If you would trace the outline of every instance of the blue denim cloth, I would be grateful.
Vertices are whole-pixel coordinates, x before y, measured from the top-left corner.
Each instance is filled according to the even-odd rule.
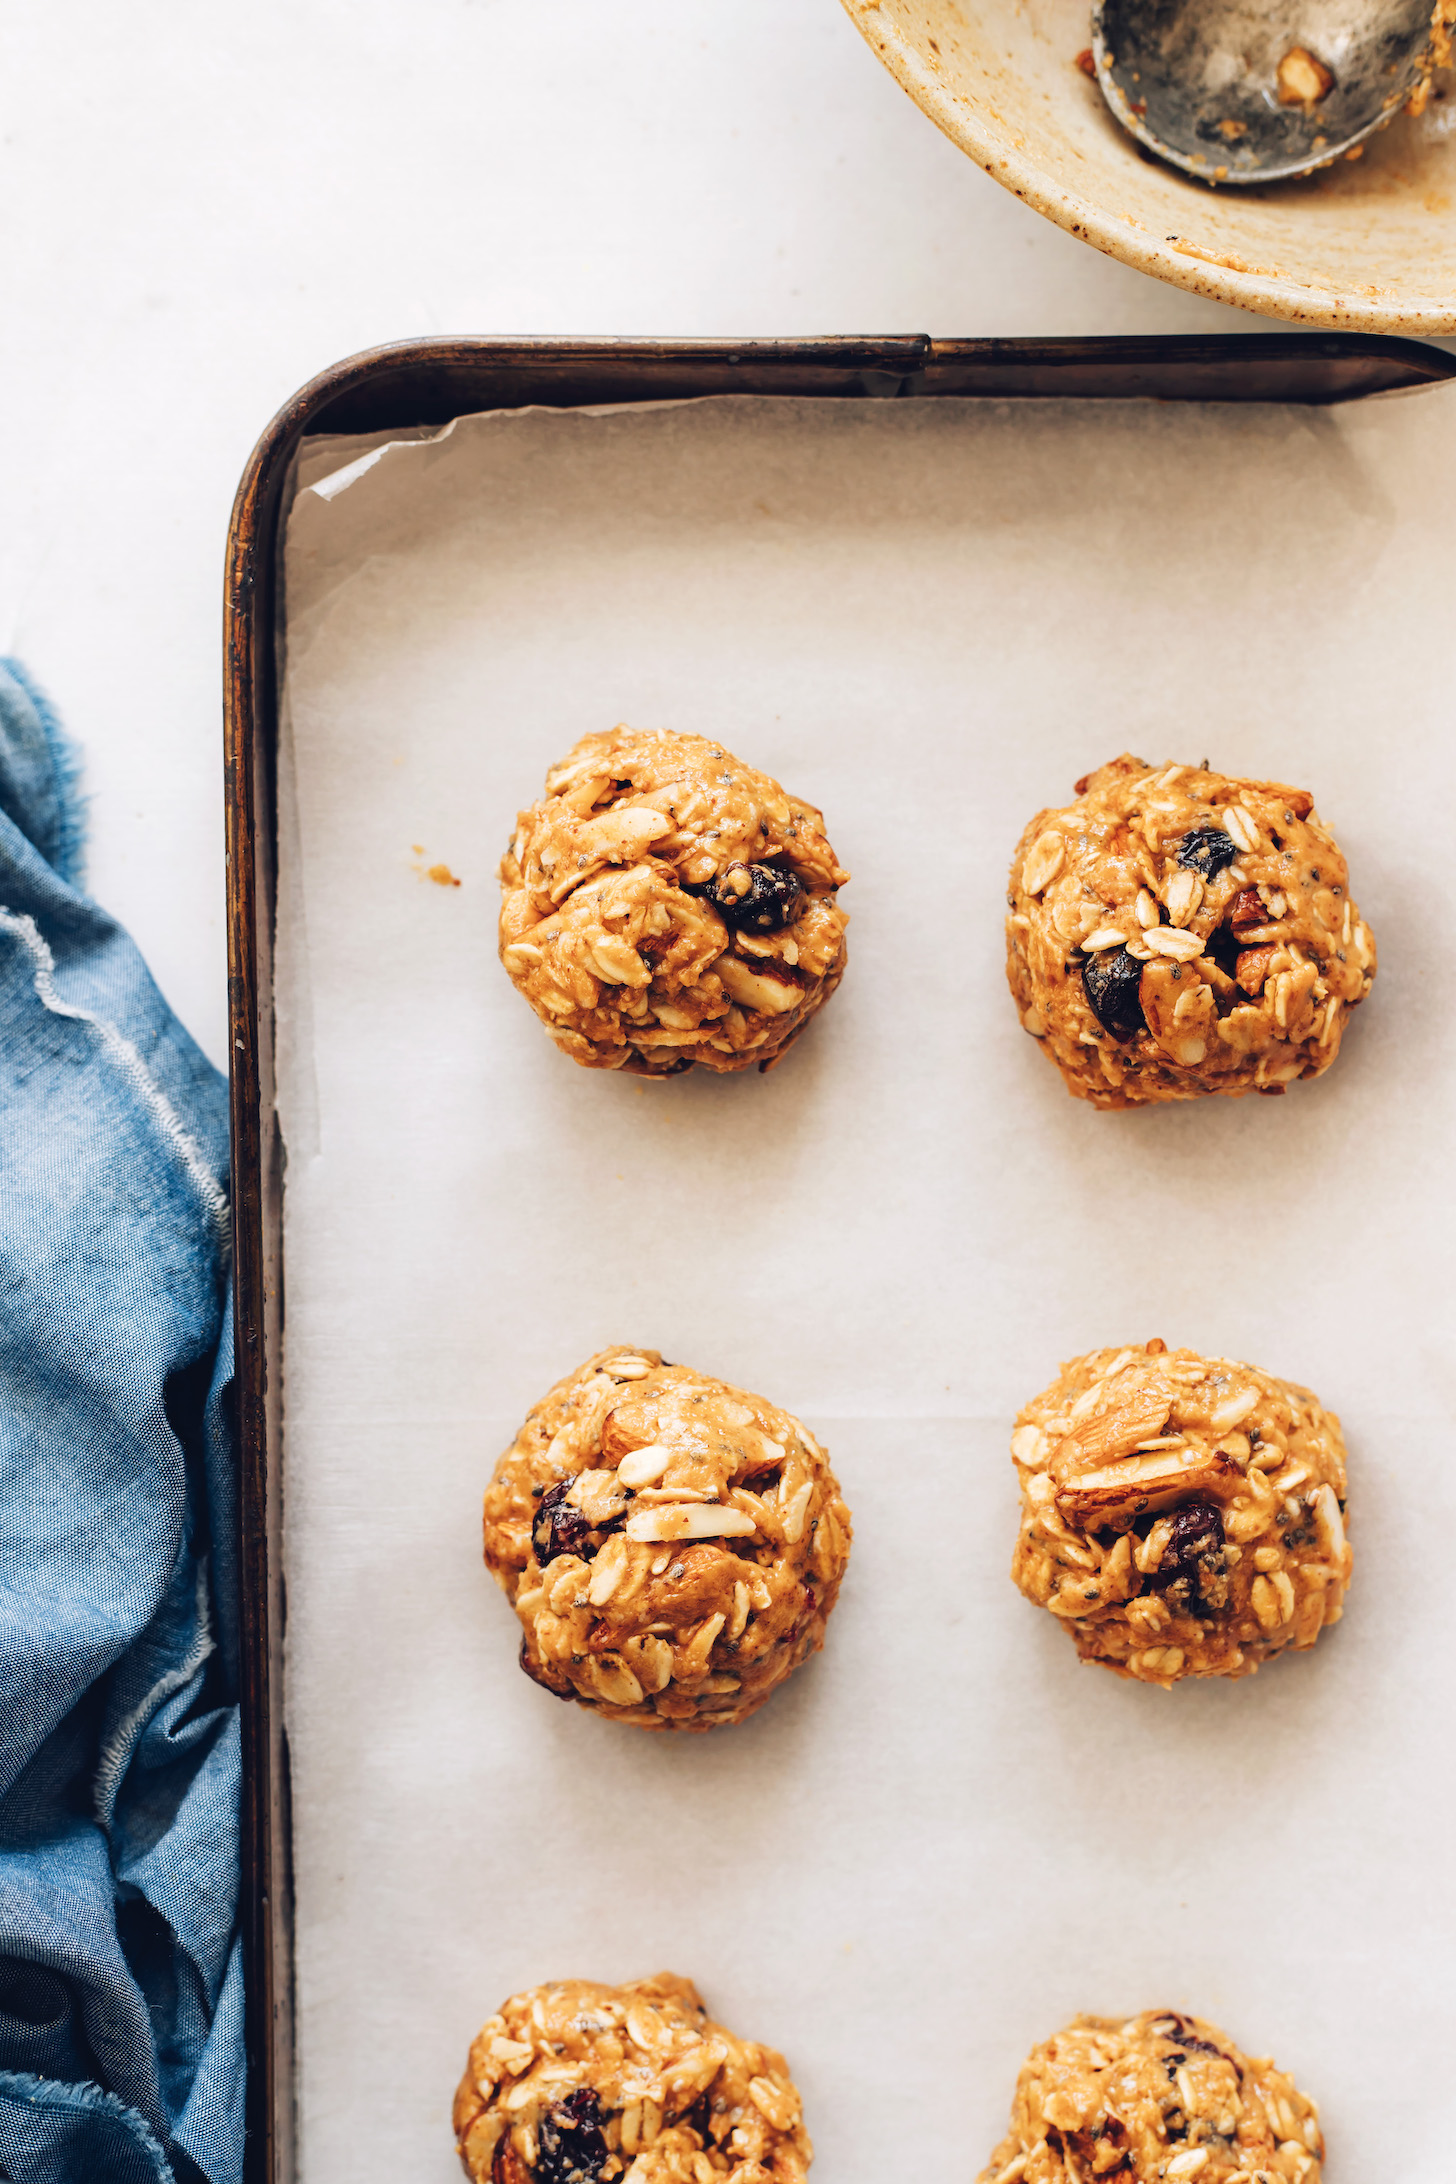
[[[240,1762],[236,1638],[237,1470],[230,1414],[226,1085],[168,1010],[130,939],[80,889],[81,826],[71,763],[48,707],[15,663],[0,663],[0,2177],[18,2184],[238,2184],[242,2168],[242,1980],[237,1928]]]

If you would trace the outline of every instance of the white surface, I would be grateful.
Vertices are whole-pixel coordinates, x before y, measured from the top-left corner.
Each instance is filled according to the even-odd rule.
[[[1181,331],[1257,323],[1139,277],[1060,234],[983,176],[913,108],[831,0],[348,0],[260,0],[232,9],[179,0],[55,0],[9,11],[5,39],[0,276],[9,332],[0,369],[0,646],[18,650],[53,693],[87,753],[94,891],[128,923],[181,1016],[220,1062],[226,1050],[220,736],[220,594],[227,513],[248,452],[273,411],[316,370],[368,344],[421,333],[771,334],[928,331],[943,335]]]
[[[608,417],[494,417],[387,456],[331,502],[303,493],[289,552],[289,686],[298,773],[284,838],[283,1010],[287,1199],[290,1719],[297,1828],[304,2184],[447,2183],[449,2096],[471,2032],[509,1990],[548,1976],[689,1972],[727,2023],[785,2048],[801,2081],[825,2184],[973,2175],[1000,2132],[1023,2051],[1076,2008],[1193,2007],[1293,2070],[1325,2106],[1333,2184],[1385,2175],[1398,2142],[1401,2184],[1447,2177],[1453,1907],[1444,1876],[1456,1764],[1440,1728],[1456,1663],[1442,1559],[1456,1504],[1447,1440],[1451,1060],[1440,827],[1456,796],[1445,677],[1421,671],[1446,612],[1443,529],[1456,487],[1456,391],[1331,413],[1140,406],[714,403]],[[598,1345],[644,1341],[795,1408],[828,1443],[856,1517],[855,1555],[825,1653],[752,1723],[706,1740],[652,1740],[558,1705],[518,1674],[514,1620],[479,1565],[479,1493],[527,1404]],[[1313,785],[1346,850],[1383,967],[1332,1074],[1287,1096],[1106,1116],[1073,1102],[1017,1022],[1001,970],[1004,871],[1024,818],[1125,745]],[[844,988],[778,1072],[652,1084],[580,1071],[555,1052],[494,961],[495,859],[515,811],[575,735],[621,718],[710,732],[819,803],[854,883]],[[1311,1383],[1344,1417],[1351,1447],[1354,1593],[1340,1629],[1249,1683],[1154,1692],[1079,1665],[1064,1634],[1011,1588],[1010,1416],[1069,1353],[1158,1333]],[[416,868],[439,859],[463,884],[437,888]]]

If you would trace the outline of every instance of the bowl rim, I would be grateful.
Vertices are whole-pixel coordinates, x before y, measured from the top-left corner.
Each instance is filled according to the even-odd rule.
[[[1233,263],[1190,242],[1174,248],[1075,191],[1057,185],[1013,143],[993,137],[969,102],[952,97],[939,74],[884,9],[881,0],[840,0],[847,14],[894,78],[944,134],[1005,188],[1069,233],[1123,263],[1183,289],[1266,316],[1316,328],[1437,337],[1456,334],[1456,298],[1384,302],[1372,297],[1337,295],[1317,300],[1303,285]]]

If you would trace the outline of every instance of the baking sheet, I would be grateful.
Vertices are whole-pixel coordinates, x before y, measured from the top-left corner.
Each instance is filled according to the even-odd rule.
[[[1323,2104],[1331,2184],[1447,2176],[1445,2060],[1456,2032],[1448,1842],[1456,1769],[1445,1727],[1454,1661],[1444,1548],[1456,1510],[1448,1436],[1453,1065],[1445,897],[1456,788],[1450,708],[1449,510],[1456,504],[1456,391],[1340,409],[729,398],[611,413],[494,413],[433,437],[306,446],[288,532],[278,991],[286,1192],[288,1714],[296,1833],[299,2079],[303,2184],[455,2177],[447,2108],[469,2037],[508,1992],[549,1977],[687,1972],[725,2022],[788,2053],[827,2184],[975,2174],[1001,2132],[1023,2052],[1075,2009],[1195,2008],[1292,2070]],[[641,1341],[793,1407],[829,1445],[857,1522],[853,1561],[826,1652],[748,1725],[707,1739],[646,1738],[556,1704],[517,1672],[515,1620],[479,1564],[478,1501],[491,1465],[531,1401],[592,1349]],[[1073,1102],[1016,1020],[1001,972],[1004,872],[1024,818],[1126,746],[1313,785],[1380,943],[1381,974],[1332,1074],[1287,1096],[1104,1116]],[[577,1070],[553,1049],[495,961],[496,861],[516,811],[575,737],[620,719],[711,734],[821,804],[851,883],[851,967],[831,1007],[776,1073],[651,1083]],[[1253,1360],[1318,1389],[1348,1430],[1356,1575],[1346,1620],[1315,1649],[1240,1684],[1144,1690],[1087,1667],[1006,1578],[1015,1518],[1009,1419],[1071,1353],[1154,1335]]]

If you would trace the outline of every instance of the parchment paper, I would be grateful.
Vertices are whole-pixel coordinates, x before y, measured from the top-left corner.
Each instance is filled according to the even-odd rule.
[[[827,2184],[973,2178],[1001,2132],[1023,2052],[1073,2011],[1185,2006],[1282,2061],[1324,2106],[1331,2184],[1447,2179],[1453,1996],[1449,1340],[1453,1114],[1451,876],[1456,847],[1450,589],[1456,394],[1340,409],[726,399],[609,414],[493,414],[386,451],[327,498],[309,488],[379,442],[308,449],[289,526],[280,999],[286,1141],[288,1713],[294,1772],[304,2184],[442,2184],[456,2174],[447,2110],[470,2036],[509,1991],[551,1976],[687,1972],[726,2023],[789,2054]],[[517,1672],[515,1622],[479,1563],[478,1498],[529,1403],[596,1346],[644,1341],[795,1408],[829,1444],[857,1521],[853,1561],[826,1652],[749,1725],[705,1739],[646,1738],[555,1703]],[[1382,969],[1332,1074],[1287,1096],[1104,1116],[1073,1102],[1015,1018],[1001,969],[1004,874],[1023,820],[1123,747],[1309,784],[1346,849]],[[653,1084],[578,1070],[552,1048],[495,960],[496,861],[517,810],[576,736],[622,719],[709,733],[821,804],[852,883],[851,965],[838,998],[778,1072]],[[1357,1574],[1341,1627],[1248,1683],[1150,1691],[1080,1665],[1063,1633],[1012,1589],[1011,1414],[1072,1353],[1154,1335],[1253,1360],[1317,1388],[1348,1429]]]

